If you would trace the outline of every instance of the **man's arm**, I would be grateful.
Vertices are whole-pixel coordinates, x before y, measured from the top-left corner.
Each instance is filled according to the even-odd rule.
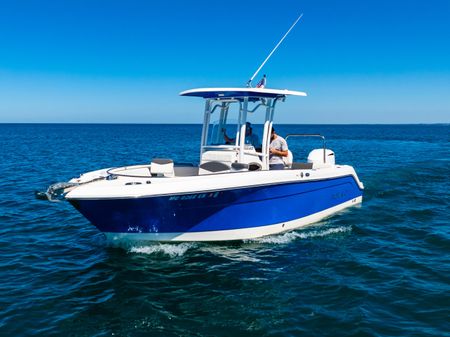
[[[288,155],[288,150],[282,151],[284,150],[279,150],[272,148],[270,148],[270,153],[274,154],[275,155],[283,157],[287,157]]]
[[[223,128],[222,130],[224,139],[226,143],[230,143],[235,142],[235,139],[231,138],[228,137],[226,133],[226,129]]]

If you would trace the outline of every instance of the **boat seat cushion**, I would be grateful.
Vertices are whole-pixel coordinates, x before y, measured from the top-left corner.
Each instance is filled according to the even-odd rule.
[[[151,162],[156,164],[163,165],[169,164],[173,164],[173,160],[169,159],[161,158],[153,158]]]
[[[260,163],[249,163],[249,167],[248,170],[251,171],[258,171],[262,169],[262,167]]]
[[[313,163],[307,163],[293,162],[291,168],[294,169],[312,169],[313,167]]]
[[[248,170],[249,168],[249,164],[243,163],[239,163],[235,162],[231,164],[231,167],[235,170]]]
[[[172,160],[170,159],[154,158],[156,159],[152,159],[150,167],[150,171],[152,176],[158,176],[173,177],[174,175],[174,165]]]
[[[200,169],[211,172],[217,172],[226,171],[230,170],[230,166],[221,162],[215,161],[209,161],[211,162],[207,162],[200,165]]]

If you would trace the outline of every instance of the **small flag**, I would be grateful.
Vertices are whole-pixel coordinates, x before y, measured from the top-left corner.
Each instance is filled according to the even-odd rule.
[[[256,88],[265,88],[266,84],[266,75],[264,75],[262,79],[257,83]]]

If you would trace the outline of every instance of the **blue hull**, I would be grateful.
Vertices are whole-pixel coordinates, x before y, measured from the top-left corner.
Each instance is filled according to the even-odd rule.
[[[200,193],[139,198],[88,200],[70,200],[72,205],[102,232],[117,233],[166,233],[199,232],[240,229],[264,226],[300,219],[362,196],[362,191],[352,176],[347,176],[332,179],[304,182],[297,182]]]

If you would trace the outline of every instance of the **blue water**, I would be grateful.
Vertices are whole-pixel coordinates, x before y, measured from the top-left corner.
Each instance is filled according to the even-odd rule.
[[[327,136],[328,147],[336,152],[337,162],[354,165],[366,188],[362,206],[347,210],[306,229],[246,242],[215,244],[191,243],[167,244],[121,249],[108,247],[102,235],[67,203],[52,204],[34,199],[33,192],[57,181],[64,181],[83,172],[105,167],[146,162],[153,157],[170,157],[179,162],[198,161],[200,125],[0,125],[0,336],[40,335],[81,336],[431,336],[450,336],[450,142],[450,125],[357,125],[353,126],[279,125],[276,130],[282,135],[296,132],[321,133]],[[314,140],[290,140],[290,147],[299,162],[313,148],[322,145]]]

